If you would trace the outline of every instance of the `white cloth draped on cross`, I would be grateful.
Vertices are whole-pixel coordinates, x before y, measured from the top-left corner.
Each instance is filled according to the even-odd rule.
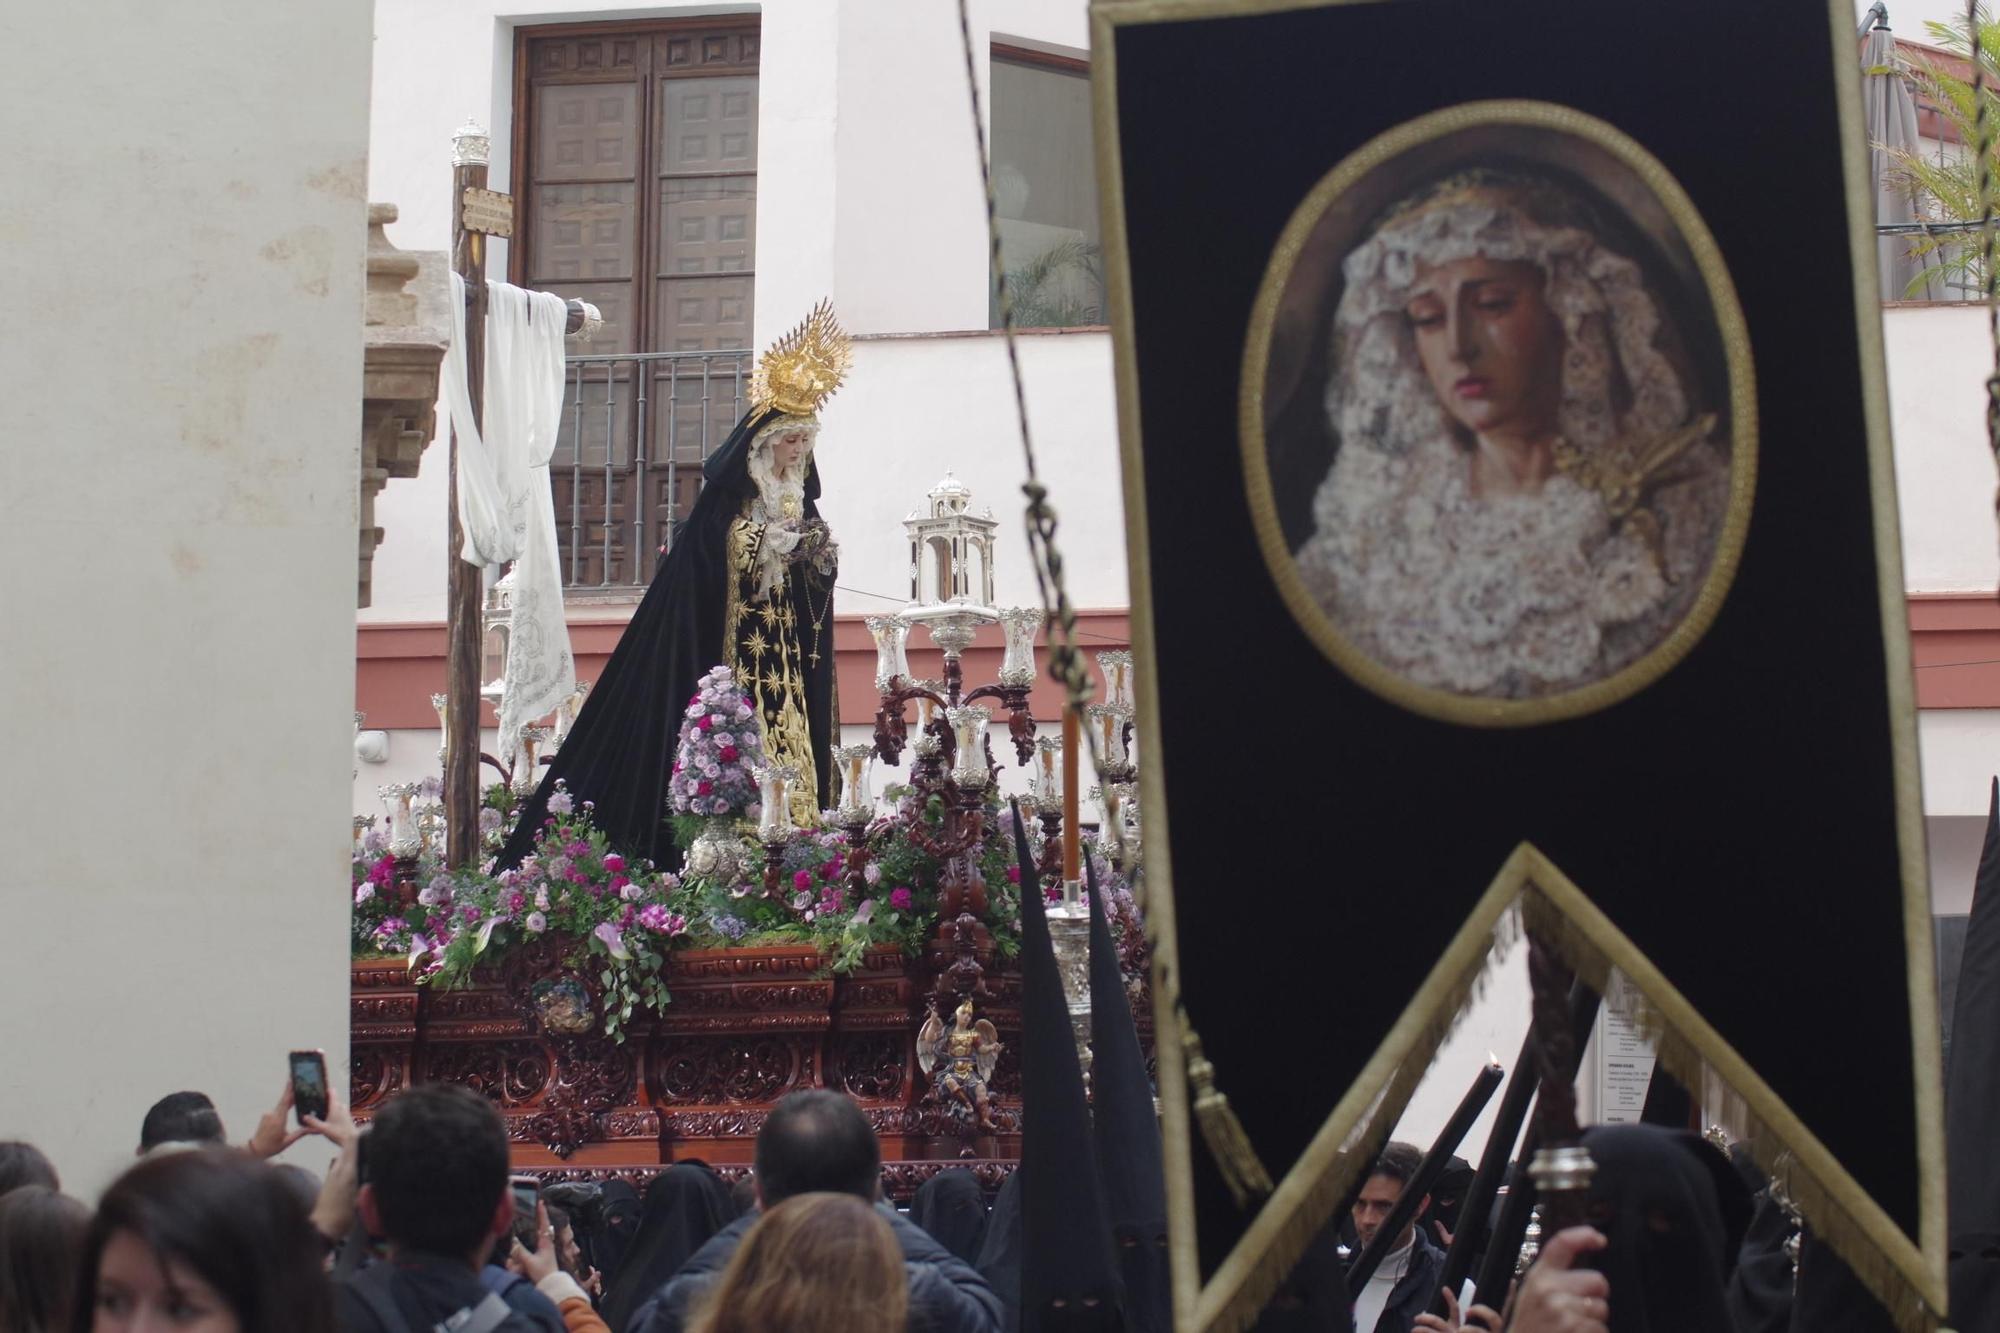
[[[452,340],[445,366],[446,403],[458,438],[458,508],[465,542],[459,558],[482,567],[514,562],[512,606],[499,725],[499,754],[513,755],[527,724],[553,710],[575,690],[575,670],[565,617],[549,467],[559,430],[565,378],[564,339],[567,305],[562,297],[488,280],[482,423],[474,423],[465,356],[465,285],[461,275],[452,274]]]

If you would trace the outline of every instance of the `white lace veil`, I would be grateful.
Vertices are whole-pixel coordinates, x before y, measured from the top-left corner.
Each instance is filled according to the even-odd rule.
[[[759,429],[751,442],[746,467],[768,512],[774,519],[785,514],[784,497],[790,496],[802,502],[805,478],[820,425],[814,418],[786,415],[780,415]],[[781,481],[776,475],[772,466],[771,447],[777,437],[792,430],[804,430],[807,435],[806,447],[790,475]]]
[[[1336,311],[1333,368],[1325,403],[1343,448],[1361,442],[1392,455],[1405,455],[1418,443],[1445,435],[1450,423],[1419,363],[1404,307],[1419,266],[1473,258],[1532,262],[1546,274],[1545,299],[1566,332],[1558,429],[1571,444],[1589,453],[1623,437],[1656,438],[1685,424],[1691,412],[1680,376],[1657,342],[1663,318],[1637,264],[1602,244],[1589,206],[1573,191],[1541,176],[1483,168],[1452,174],[1398,205],[1343,262],[1344,291]],[[1619,379],[1630,394],[1630,408],[1620,414],[1612,390]]]

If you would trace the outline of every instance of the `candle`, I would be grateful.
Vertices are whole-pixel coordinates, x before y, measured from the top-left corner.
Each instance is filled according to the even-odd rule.
[[[896,688],[909,677],[906,648],[912,622],[900,615],[867,617],[865,622],[876,644],[877,654],[876,684],[879,691],[886,693]]]
[[[440,764],[444,762],[448,746],[448,695],[444,693],[433,693],[430,698],[439,720],[440,728],[440,741],[437,753]]]
[[[1063,749],[1060,739],[1042,736],[1036,740],[1035,766],[1031,776],[1031,794],[1040,810],[1054,813],[1062,797],[1061,769]]]
[[[1079,879],[1080,861],[1078,803],[1078,778],[1077,759],[1080,737],[1079,719],[1073,704],[1066,704],[1063,713],[1062,770],[1064,823],[1063,832],[1063,874],[1066,885]]]
[[[779,765],[754,767],[752,773],[760,788],[760,813],[758,831],[760,838],[767,842],[782,841],[790,835],[792,828],[789,807],[789,781],[797,775],[790,767]]]
[[[1008,608],[999,613],[1005,639],[1005,651],[1002,665],[998,674],[998,682],[1003,686],[1021,688],[1033,685],[1037,672],[1034,645],[1036,635],[1044,623],[1045,613],[1039,608]]]
[[[1124,759],[1122,740],[1124,717],[1117,708],[1111,705],[1089,705],[1089,717],[1098,737],[1101,762],[1107,768],[1115,768],[1121,765]]]
[[[1126,713],[1131,704],[1132,653],[1127,650],[1114,650],[1098,653],[1098,662],[1106,682],[1106,703],[1113,708]]]
[[[957,748],[957,757],[952,776],[961,787],[977,790],[985,788],[991,776],[985,750],[985,733],[991,714],[989,709],[979,704],[948,709],[947,719],[953,730]]]
[[[836,753],[840,762],[843,782],[840,809],[844,815],[861,817],[872,813],[872,795],[869,789],[869,768],[874,751],[870,744],[858,744],[838,748]]]

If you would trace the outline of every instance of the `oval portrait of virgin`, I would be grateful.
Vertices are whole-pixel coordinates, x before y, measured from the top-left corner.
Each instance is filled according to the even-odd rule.
[[[1689,199],[1654,157],[1608,124],[1548,103],[1468,103],[1384,133],[1332,169],[1294,213],[1267,271],[1246,345],[1241,427],[1251,509],[1272,575],[1304,629],[1342,670],[1373,691],[1417,712],[1470,725],[1524,725],[1580,715],[1624,699],[1673,667],[1703,634],[1729,588],[1747,526],[1755,467],[1754,385],[1744,321],[1720,253]]]

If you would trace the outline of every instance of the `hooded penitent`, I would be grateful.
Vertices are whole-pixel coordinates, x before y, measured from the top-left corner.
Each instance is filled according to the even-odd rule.
[[[1013,818],[1021,874],[1022,1070],[1022,1168],[1023,1241],[1020,1326],[1024,1333],[1068,1333],[1072,1330],[1116,1330],[1124,1328],[1121,1294],[1079,1062],[1039,884],[1018,807]]]
[[[635,1314],[709,1238],[735,1218],[736,1212],[727,1184],[705,1166],[683,1163],[668,1167],[649,1183],[639,1226],[617,1277],[609,1281],[599,1311],[612,1329],[623,1329]]]
[[[731,665],[744,692],[756,696],[766,753],[813,776],[812,805],[830,795],[830,748],[837,724],[833,686],[832,551],[815,560],[792,556],[799,527],[819,518],[820,473],[809,452],[797,480],[781,481],[770,474],[769,449],[776,435],[797,426],[816,433],[818,404],[836,388],[845,365],[845,338],[823,306],[761,358],[751,408],[703,467],[703,489],[534,794],[524,804],[497,865],[514,867],[535,848],[559,780],[573,803],[592,802],[592,821],[619,851],[671,868],[680,861],[669,820],[669,799],[681,720],[702,675],[719,664]]]
[[[1016,1333],[1020,1327],[1020,1306],[1022,1251],[1022,1173],[1018,1168],[1009,1175],[997,1194],[988,1217],[986,1230],[975,1266],[1000,1299],[1003,1307],[1002,1333]]]
[[[986,1232],[988,1211],[984,1195],[973,1172],[962,1168],[953,1168],[937,1173],[918,1188],[911,1204],[910,1218],[954,1255],[968,1263],[977,1262]]]
[[[1750,1216],[1749,1194],[1727,1159],[1697,1136],[1642,1124],[1597,1127],[1585,1133],[1584,1142],[1597,1166],[1590,1190],[1589,1222],[1607,1237],[1607,1248],[1591,1256],[1591,1266],[1605,1272],[1611,1288],[1609,1326],[1613,1333],[1734,1333],[1725,1307],[1724,1286]]]
[[[1092,1034],[1093,1133],[1124,1288],[1127,1325],[1140,1333],[1169,1333],[1172,1327],[1163,1154],[1154,1098],[1092,857],[1084,857],[1090,900],[1090,937],[1089,950]]]
[[[1988,824],[1967,924],[1953,1016],[1952,1054],[1946,1073],[1950,1312],[1954,1326],[1963,1333],[1993,1333],[2000,1328],[2000,1127],[2000,999],[2000,781],[1995,782],[1990,795]]]

